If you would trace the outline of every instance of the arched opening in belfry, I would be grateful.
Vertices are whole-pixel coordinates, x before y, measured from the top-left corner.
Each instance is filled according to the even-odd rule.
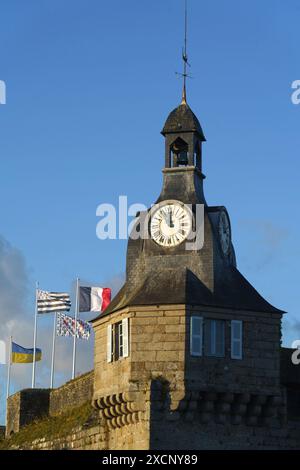
[[[182,138],[178,137],[171,146],[171,166],[173,167],[188,166],[188,145]]]

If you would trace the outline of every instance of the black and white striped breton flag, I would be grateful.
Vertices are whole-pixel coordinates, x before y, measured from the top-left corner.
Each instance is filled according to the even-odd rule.
[[[56,312],[69,312],[71,307],[71,303],[69,294],[65,293],[50,292],[39,290],[37,292],[37,309],[39,314],[49,313]]]

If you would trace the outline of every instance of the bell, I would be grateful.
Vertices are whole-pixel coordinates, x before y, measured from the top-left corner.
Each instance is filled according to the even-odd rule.
[[[177,165],[180,166],[187,166],[188,164],[188,155],[186,151],[181,151],[177,157]]]

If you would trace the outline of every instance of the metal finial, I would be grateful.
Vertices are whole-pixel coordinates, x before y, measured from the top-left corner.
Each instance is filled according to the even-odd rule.
[[[188,24],[188,17],[187,0],[185,0],[185,30],[184,47],[182,56],[184,65],[184,70],[182,75],[184,80],[183,87],[182,99],[182,103],[180,104],[187,104],[186,84],[186,80],[188,76],[187,71],[187,66],[190,66],[188,62],[187,45]]]
[[[190,68],[190,65],[188,61],[187,46],[188,26],[188,7],[187,0],[185,0],[185,29],[184,46],[182,52],[183,65],[184,65],[183,69],[183,73],[178,73],[176,72],[177,75],[183,77],[183,86],[182,99],[181,104],[183,105],[187,105],[187,94],[186,90],[187,78],[193,78],[187,73],[187,69],[188,65]]]

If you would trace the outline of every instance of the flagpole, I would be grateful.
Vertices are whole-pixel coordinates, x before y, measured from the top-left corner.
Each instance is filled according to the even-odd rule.
[[[52,354],[51,367],[51,371],[50,388],[53,389],[54,381],[54,374],[55,356],[56,337],[56,330],[57,316],[57,312],[55,312],[54,317],[53,337],[52,344]]]
[[[76,294],[75,313],[75,323],[74,328],[73,347],[73,355],[72,374],[72,379],[75,379],[76,367],[76,342],[77,322],[79,306],[79,278],[77,278],[76,285]]]
[[[34,346],[33,359],[32,378],[32,390],[35,386],[35,381],[36,363],[36,349],[37,329],[37,316],[38,312],[37,303],[37,296],[39,284],[36,281],[35,298],[35,310],[34,329]]]
[[[12,353],[12,336],[10,336],[9,343],[9,354],[8,363],[7,382],[6,401],[6,429],[7,431],[8,421],[8,404],[7,402],[10,395],[10,387],[11,371]]]
[[[11,367],[12,349],[12,336],[10,336],[9,343],[9,352],[8,365],[7,382],[7,389],[6,398],[7,400],[10,394],[10,383],[11,371]]]

